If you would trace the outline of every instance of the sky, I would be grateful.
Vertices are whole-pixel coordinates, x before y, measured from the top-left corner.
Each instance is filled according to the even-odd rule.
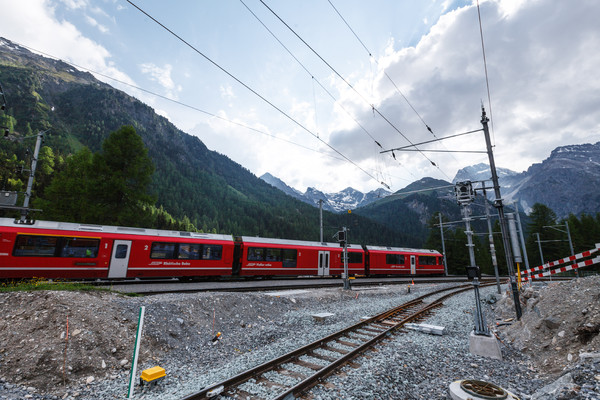
[[[260,177],[267,171],[303,193],[310,186],[329,194],[350,187],[366,192],[380,188],[396,191],[425,176],[451,181],[460,168],[489,161],[482,131],[392,152],[388,150],[481,129],[481,107],[485,107],[490,124],[496,166],[520,172],[547,158],[556,146],[595,142],[600,141],[600,41],[600,2],[593,0],[479,0],[480,30],[477,1],[461,0],[201,0],[195,1],[119,0],[0,0],[3,16],[0,35],[36,52],[69,62],[146,103],[185,132],[197,136],[210,149],[222,153]],[[484,65],[481,31],[485,50]]]

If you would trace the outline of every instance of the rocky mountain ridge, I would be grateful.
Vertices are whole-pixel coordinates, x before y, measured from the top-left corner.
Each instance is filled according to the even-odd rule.
[[[351,187],[349,187],[339,192],[333,193],[325,193],[314,188],[310,187],[303,193],[289,186],[279,178],[275,177],[269,173],[265,173],[259,178],[289,195],[315,207],[319,207],[319,200],[323,200],[323,209],[326,210],[339,213],[365,206],[391,194],[391,192],[381,189],[374,190],[367,193],[363,193]]]
[[[521,209],[528,213],[535,203],[542,203],[551,208],[559,218],[566,217],[570,214],[579,215],[583,213],[593,214],[600,212],[600,193],[597,188],[600,184],[600,142],[593,144],[570,145],[558,147],[551,152],[550,156],[541,162],[534,164],[521,174],[507,169],[498,168],[499,181],[503,198],[506,204],[517,201]],[[485,180],[491,178],[491,173],[487,164],[478,164],[458,170],[453,182],[468,180]],[[491,190],[488,196],[493,195]]]

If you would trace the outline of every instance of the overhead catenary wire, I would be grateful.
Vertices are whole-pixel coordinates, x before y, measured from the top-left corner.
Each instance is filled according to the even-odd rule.
[[[479,0],[477,0],[477,8],[479,25],[482,50],[483,59],[485,75],[486,84],[488,100],[492,133],[494,136],[494,122],[492,110],[492,106],[488,74],[485,47],[483,34],[481,14],[480,11]],[[494,140],[495,143],[495,137]]]
[[[244,82],[199,50],[194,46],[177,34],[130,0],[125,0],[139,11],[187,46],[206,60],[252,93],[291,121],[296,125],[320,141],[326,146],[374,180],[380,182],[371,174],[362,167],[328,143],[322,139],[315,133],[270,101]]]
[[[262,0],[259,1],[289,30],[330,69],[353,91],[365,102],[370,106],[374,113],[376,113],[389,125],[407,141],[412,144],[412,141],[384,115],[382,114],[374,104],[370,102],[330,64],[291,27],[273,10]],[[434,162],[425,154],[421,152],[421,155],[425,158],[447,178],[451,180],[449,176],[440,169],[438,165]]]
[[[173,103],[190,109],[220,120],[270,137],[304,149],[313,152],[326,156],[339,161],[345,161],[330,152],[326,152],[311,148],[295,142],[264,131],[242,123],[231,120],[221,116],[163,95],[136,85],[126,82],[122,80],[70,61],[64,60],[56,56],[43,51],[39,50],[18,42],[12,41],[16,44],[31,51],[62,62],[80,70],[86,71],[91,73],[143,92]],[[394,176],[391,177],[409,182],[407,179]],[[369,169],[374,173],[380,173],[375,169]]]
[[[60,61],[74,67],[111,80],[121,84],[143,92],[173,103],[201,113],[216,119],[256,132],[301,148],[327,156],[337,160],[343,161],[343,159],[328,152],[318,150],[261,130],[243,123],[232,120],[191,105],[144,88],[124,81],[70,61],[66,61],[53,55],[14,41],[12,42],[29,50]]]
[[[341,109],[360,127],[362,131],[370,137],[379,148],[383,149],[383,147],[379,141],[359,122],[357,118],[353,116],[351,112],[345,107],[338,100],[313,74],[293,53],[277,36],[260,18],[243,0],[239,0],[242,4],[265,29],[284,49],[301,67],[311,78],[313,85],[313,97],[315,97],[314,88],[314,82],[316,82],[321,88],[334,102]],[[414,177],[414,174],[394,157],[398,164],[405,168],[410,175]],[[316,113],[316,98],[314,98],[315,108],[315,115]]]
[[[383,73],[384,75],[397,91],[419,119],[428,131],[432,134],[434,138],[438,139],[438,138],[432,129],[425,121],[421,115],[398,86],[384,68]],[[334,10],[347,27],[365,50],[368,54],[371,59],[379,66],[377,59],[373,56],[371,52],[357,34],[340,12],[334,5],[331,0],[328,0],[329,3]],[[457,161],[458,161],[453,155],[452,157]]]

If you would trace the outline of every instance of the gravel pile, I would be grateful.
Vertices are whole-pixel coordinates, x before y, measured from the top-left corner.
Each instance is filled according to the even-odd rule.
[[[142,298],[130,298],[109,294],[10,293],[0,296],[0,399],[123,399],[126,395],[139,306],[145,305],[146,313],[138,374],[144,369],[159,365],[167,370],[167,377],[155,387],[136,387],[135,399],[178,399],[359,321],[362,316],[371,316],[433,290],[433,286],[416,285],[407,293],[407,286],[385,286],[347,291],[332,289],[270,293],[209,293],[160,295]],[[329,379],[327,384],[318,386],[311,392],[311,399],[445,399],[450,382],[461,379],[475,379],[489,381],[525,399],[600,399],[600,349],[591,346],[558,373],[547,370],[538,364],[522,349],[517,350],[517,331],[523,328],[521,322],[503,326],[498,330],[504,360],[484,358],[469,354],[469,334],[473,327],[474,294],[469,291],[447,301],[426,323],[446,327],[446,334],[439,337],[409,330],[391,337]],[[46,327],[54,325],[43,315],[57,316],[57,309],[68,309],[73,322],[71,328],[81,332],[70,341],[67,379],[64,383],[62,371],[64,342],[59,324],[51,335]],[[488,325],[493,326],[497,316],[506,320],[510,305],[506,295],[497,295],[495,286],[481,290]],[[273,394],[274,390],[249,381],[243,389],[258,395]],[[284,383],[297,382],[296,377],[271,373],[273,381]],[[320,322],[311,316],[316,313],[334,313]],[[536,312],[524,305],[524,317]],[[213,344],[215,332],[222,332],[221,338]],[[305,374],[309,371],[297,366],[293,369]],[[308,362],[319,364],[320,360],[307,357]],[[594,314],[593,304],[588,307],[588,314]],[[599,302],[594,294],[589,302]],[[46,378],[39,380],[34,377],[43,374]]]

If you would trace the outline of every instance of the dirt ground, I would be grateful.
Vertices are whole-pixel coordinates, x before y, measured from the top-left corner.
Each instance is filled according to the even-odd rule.
[[[42,291],[0,293],[0,378],[12,383],[34,388],[41,393],[51,392],[60,393],[57,389],[105,380],[121,379],[123,375],[129,373],[131,353],[134,345],[140,305],[144,304],[149,310],[144,327],[144,345],[140,357],[140,366],[157,364],[168,352],[170,357],[185,357],[190,351],[211,345],[211,340],[221,325],[234,326],[237,331],[230,334],[247,334],[260,326],[270,315],[305,306],[294,299],[269,300],[268,296],[255,296],[249,302],[246,295],[232,293],[202,293],[191,296],[172,294],[140,298],[134,298],[108,292],[63,292]],[[508,346],[529,356],[538,370],[548,374],[557,375],[567,366],[578,361],[583,354],[600,352],[600,277],[589,277],[576,280],[526,288],[521,293],[523,316],[520,321],[516,321],[511,295],[492,305],[497,313],[498,337]],[[220,356],[219,351],[237,351],[224,348],[210,352],[216,361]],[[267,334],[257,335],[265,343],[272,339]]]
[[[516,322],[512,295],[506,296],[496,305],[497,322],[501,340],[511,344],[516,351],[520,351],[528,355],[540,371],[553,375],[557,375],[570,365],[579,361],[582,356],[600,352],[600,275],[570,281],[552,282],[543,285],[526,286],[520,293],[523,314],[521,320]]]

